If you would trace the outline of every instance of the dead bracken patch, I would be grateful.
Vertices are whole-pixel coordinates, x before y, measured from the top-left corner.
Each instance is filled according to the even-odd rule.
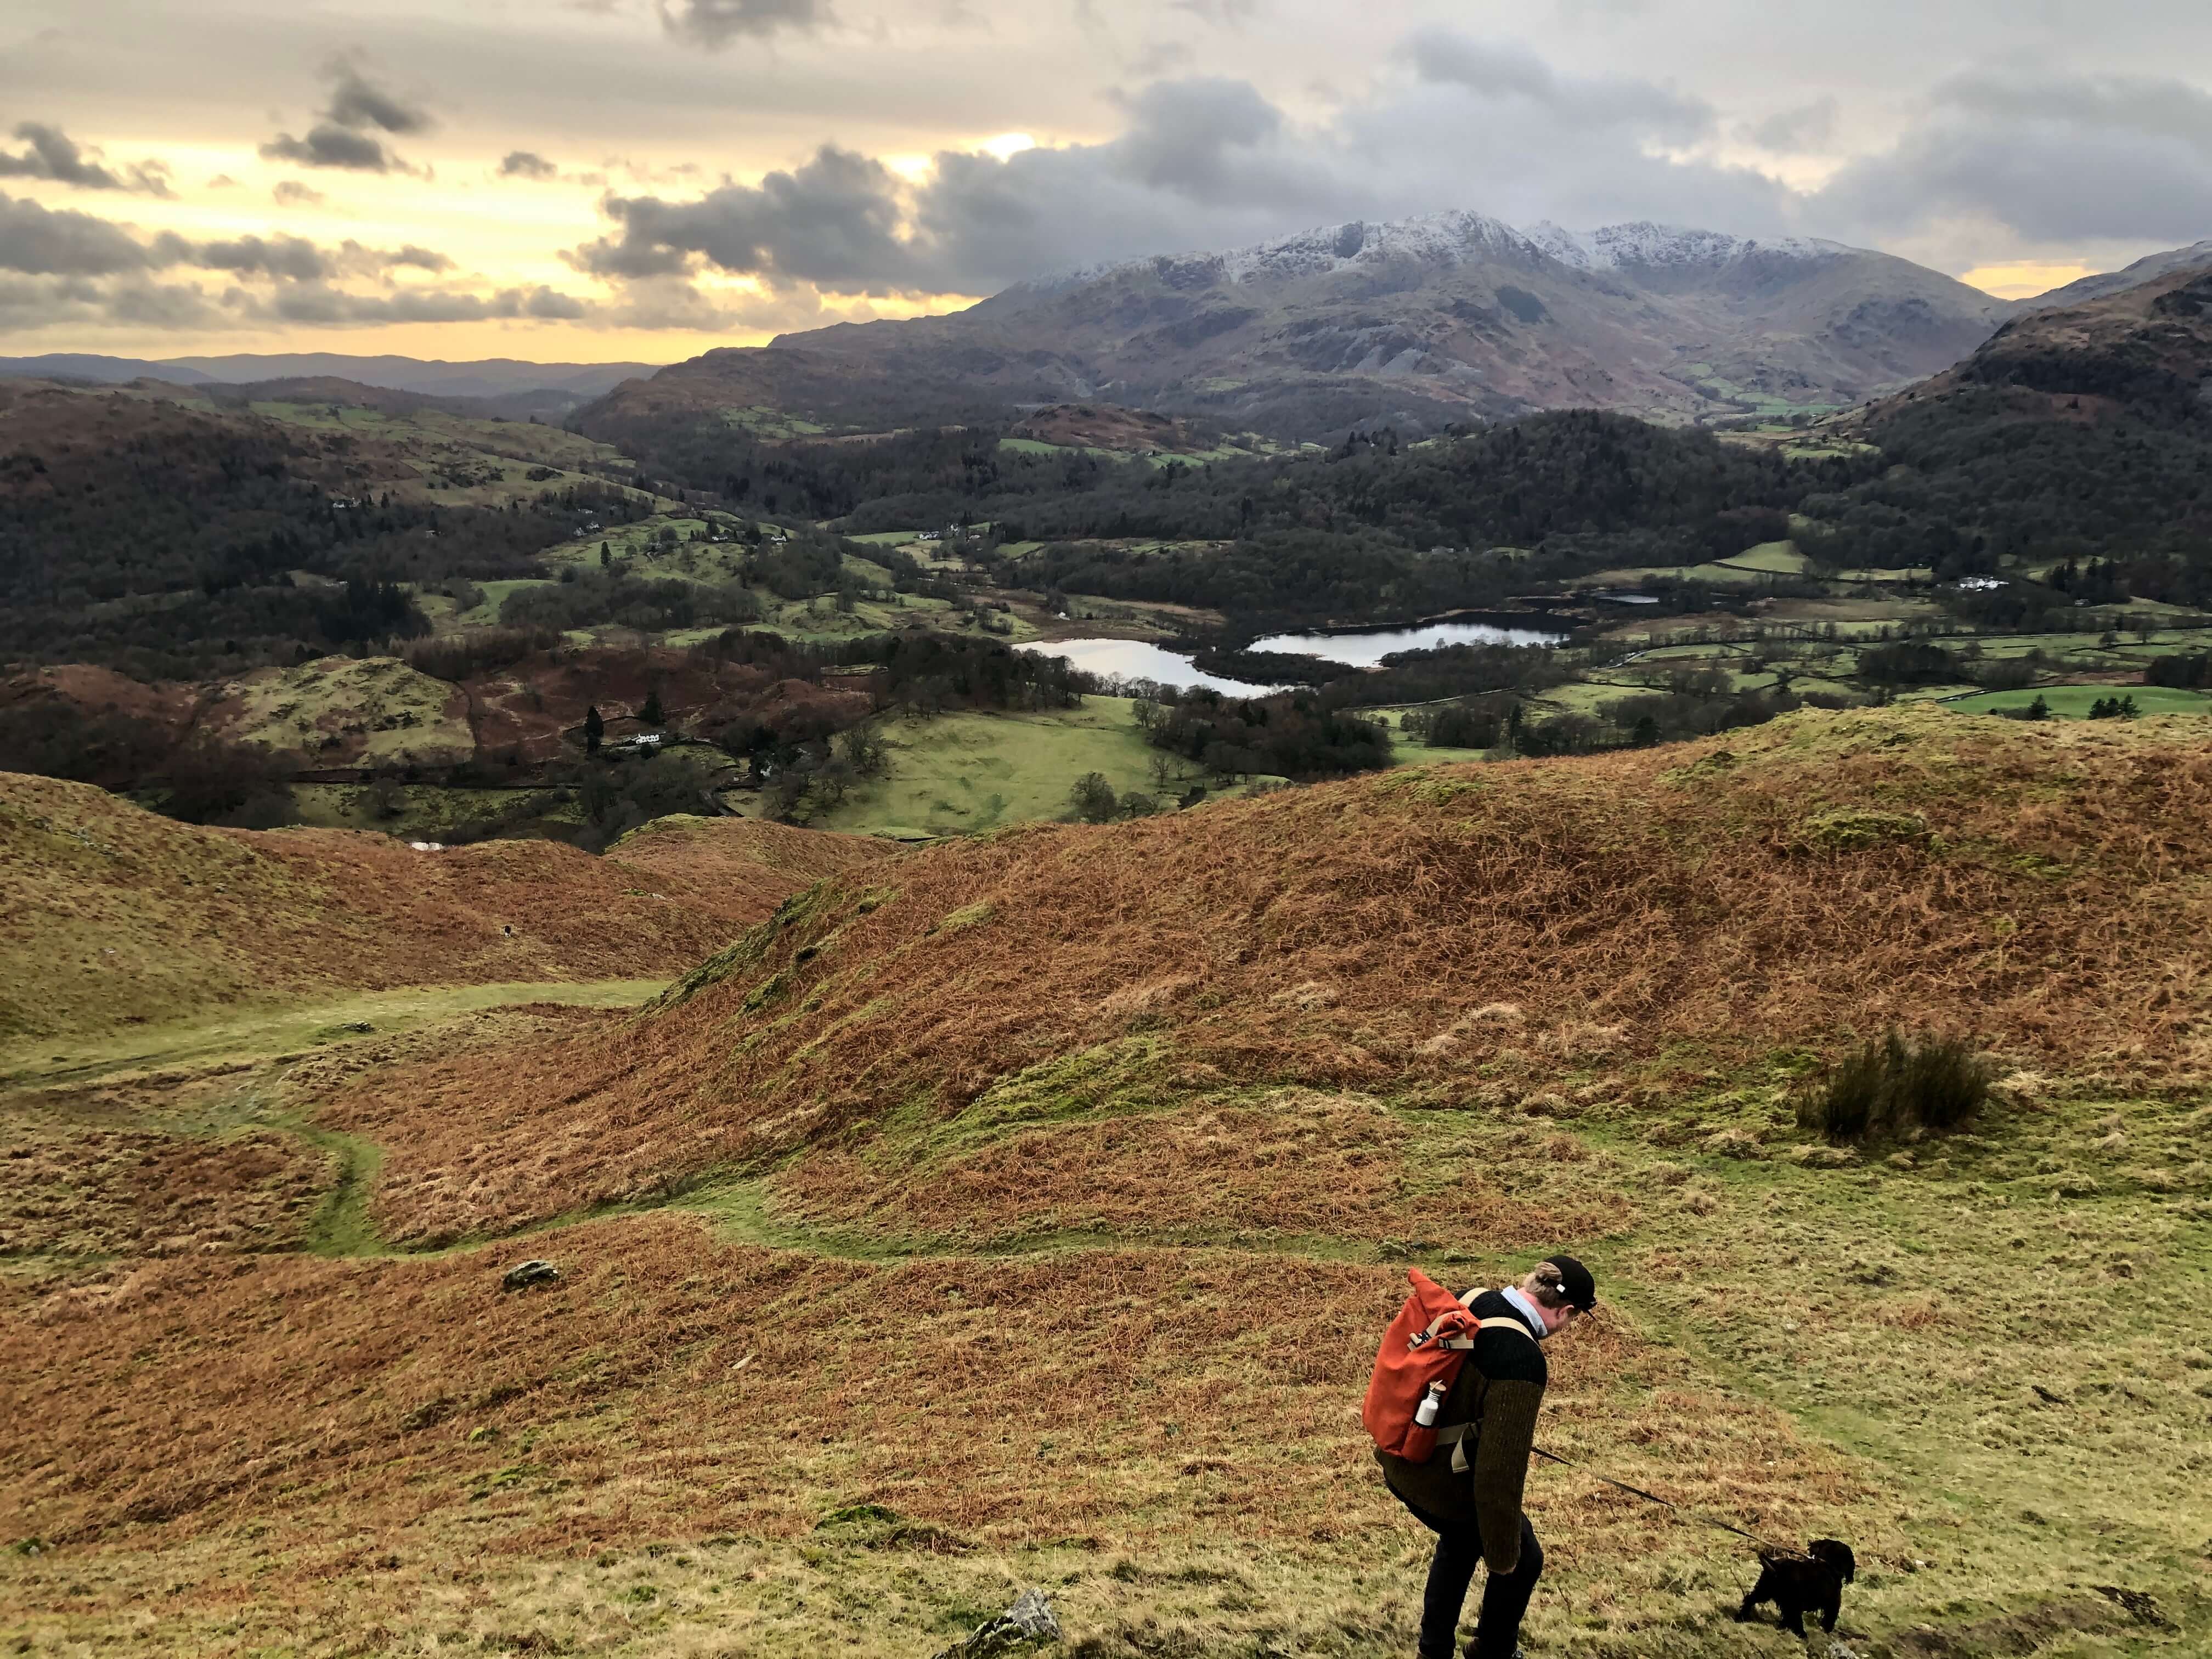
[[[884,1266],[716,1244],[698,1222],[662,1216],[586,1225],[560,1236],[561,1281],[520,1297],[500,1292],[505,1256],[481,1250],[422,1260],[345,1263],[297,1256],[152,1262],[44,1296],[0,1283],[0,1406],[41,1431],[0,1442],[0,1530],[68,1545],[173,1548],[251,1520],[285,1543],[326,1548],[335,1492],[349,1529],[398,1528],[412,1552],[439,1538],[496,1553],[570,1554],[638,1537],[810,1534],[839,1503],[868,1502],[975,1543],[1006,1547],[1111,1527],[1122,1540],[1208,1536],[1228,1513],[1245,1541],[1397,1528],[1348,1411],[1403,1278],[1389,1267],[1182,1250],[1107,1249],[1010,1259],[935,1258]],[[1590,1408],[1626,1363],[1662,1376],[1680,1362],[1602,1322],[1555,1359],[1553,1394],[1574,1454],[1634,1455],[1666,1436],[1696,1444],[1678,1488],[1692,1498],[1755,1493],[1761,1510],[1785,1524],[1863,1492],[1840,1460],[1805,1443],[1777,1412],[1740,1406],[1724,1437],[1703,1430],[1717,1403],[1686,1389],[1620,1422]],[[1651,1517],[1561,1482],[1538,1495],[1590,1550],[1645,1534]],[[1194,1505],[1183,1466],[1201,1463],[1207,1501]]]
[[[290,1135],[263,1129],[219,1138],[82,1128],[0,1139],[0,1256],[161,1255],[198,1252],[295,1248],[302,1242],[332,1174],[332,1159]]]
[[[1782,1045],[1828,1044],[1932,1008],[1972,1012],[1975,1036],[2023,1059],[2124,1050],[2132,1077],[2179,1076],[2203,1060],[2190,1025],[2204,994],[2199,942],[2212,915],[2212,755],[2167,726],[2046,731],[1922,710],[1796,716],[1731,738],[1728,767],[1684,765],[1680,750],[1490,767],[1484,788],[1438,805],[1364,778],[1105,829],[1040,826],[926,850],[825,888],[734,952],[718,980],[646,1022],[602,1022],[552,1051],[481,1060],[386,1111],[387,1218],[411,1236],[450,1235],[486,1213],[520,1219],[870,1128],[894,1107],[951,1116],[1006,1076],[1143,1029],[1233,1083],[1385,1091],[1419,1081],[1478,1101],[1510,1056],[1497,1041],[1526,1020],[1523,1069],[1611,1066],[1693,1043],[1722,1066]],[[1927,820],[1931,836],[1829,858],[1808,855],[1796,828],[1810,805],[1876,799]],[[470,1161],[468,1211],[453,1206],[453,1158]]]
[[[1189,1231],[1218,1234],[1267,1230],[1350,1237],[1436,1237],[1461,1249],[1498,1249],[1538,1243],[1564,1235],[1558,1208],[1509,1198],[1476,1174],[1440,1195],[1409,1192],[1408,1129],[1371,1101],[1289,1089],[1246,1104],[1210,1104],[1019,1131],[957,1157],[912,1163],[899,1156],[819,1152],[774,1182],[778,1206],[806,1222],[868,1225],[985,1245],[1048,1231],[1103,1232],[1127,1239]]]

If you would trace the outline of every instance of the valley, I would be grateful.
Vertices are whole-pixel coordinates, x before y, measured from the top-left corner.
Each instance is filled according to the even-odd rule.
[[[2017,306],[1863,249],[1621,226],[1585,236],[1455,214],[1025,283],[956,316],[845,325],[641,374],[313,360],[0,383],[0,1414],[34,1431],[0,1438],[0,1628],[27,1654],[939,1654],[1035,1587],[1083,1659],[1411,1652],[1431,1540],[1385,1491],[1358,1424],[1360,1389],[1409,1267],[1486,1286],[1570,1249],[1596,1273],[1600,1305],[1558,1339],[1526,1505],[1550,1557],[1527,1647],[1571,1659],[1753,1659],[1796,1640],[1728,1616],[1757,1568],[1745,1539],[1850,1539],[1859,1575],[1816,1659],[2179,1659],[2212,1640],[2204,1420],[2212,1391],[2212,1008],[2202,947],[2212,894],[2212,276],[2189,249]]]

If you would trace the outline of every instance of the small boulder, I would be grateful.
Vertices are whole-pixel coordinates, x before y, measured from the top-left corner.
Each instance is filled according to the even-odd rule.
[[[559,1269],[551,1262],[540,1259],[532,1259],[518,1264],[507,1270],[501,1280],[502,1290],[511,1291],[538,1285],[557,1282],[562,1276]]]
[[[986,1622],[967,1638],[940,1650],[933,1659],[994,1659],[1030,1643],[1058,1642],[1064,1637],[1043,1591],[1032,1588],[1024,1590],[1003,1614]]]

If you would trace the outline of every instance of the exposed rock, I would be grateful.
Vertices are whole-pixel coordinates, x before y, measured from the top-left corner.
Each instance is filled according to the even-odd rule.
[[[532,1259],[518,1264],[507,1270],[501,1280],[502,1290],[510,1291],[538,1285],[558,1282],[563,1275],[552,1262],[540,1259]]]
[[[994,1659],[995,1656],[1009,1653],[1028,1643],[1058,1642],[1063,1634],[1043,1591],[1034,1588],[1024,1590],[1006,1613],[985,1623],[967,1638],[939,1650],[933,1659]]]

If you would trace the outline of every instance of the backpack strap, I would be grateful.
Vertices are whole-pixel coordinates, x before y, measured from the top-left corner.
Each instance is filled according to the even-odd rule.
[[[1471,1468],[1466,1442],[1480,1431],[1480,1414],[1474,1419],[1438,1428],[1434,1440],[1437,1446],[1451,1445],[1450,1470],[1456,1474],[1468,1474]],[[1523,1320],[1516,1315],[1484,1318],[1478,1322],[1478,1331],[1497,1328],[1512,1328],[1533,1342],[1536,1340]],[[1447,1346],[1472,1348],[1471,1341],[1449,1343]]]

